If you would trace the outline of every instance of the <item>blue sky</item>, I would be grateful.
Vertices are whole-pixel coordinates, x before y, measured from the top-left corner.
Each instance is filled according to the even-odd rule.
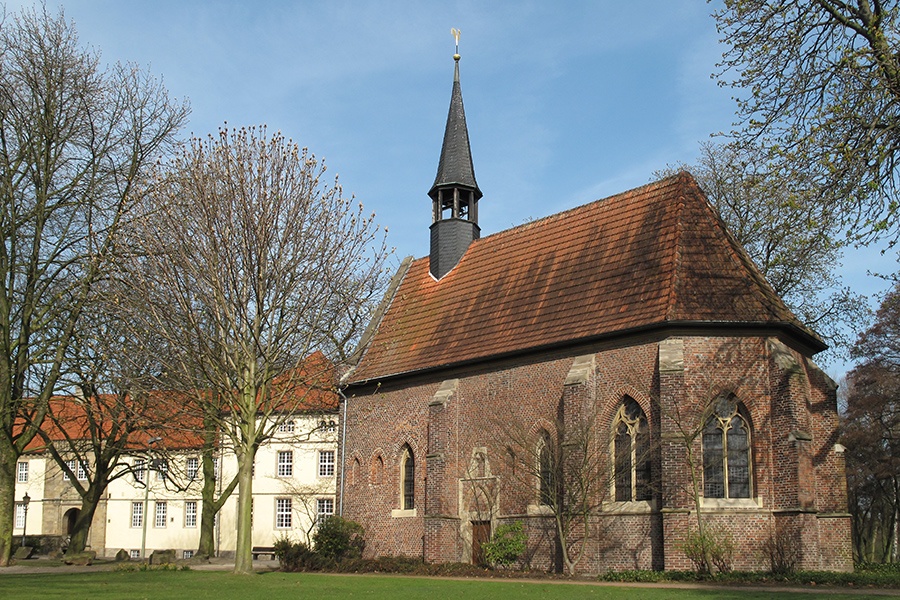
[[[656,169],[696,159],[700,142],[731,127],[735,107],[730,89],[719,87],[711,77],[722,51],[710,12],[713,6],[699,0],[597,1],[323,1],[46,0],[51,11],[62,5],[85,43],[97,48],[104,62],[131,61],[162,77],[172,96],[189,99],[193,112],[185,134],[207,135],[222,126],[267,125],[270,131],[278,130],[325,159],[331,173],[387,226],[397,257],[427,254],[430,201],[426,194],[435,176],[452,83],[454,43],[450,27],[460,28],[461,80],[477,181],[485,195],[478,207],[482,236],[647,183]],[[848,254],[841,269],[848,284],[869,295],[887,287],[864,273],[868,270],[896,271],[895,256],[883,257],[873,248]],[[34,3],[6,0],[8,12]],[[838,364],[828,371],[839,377],[845,367]]]

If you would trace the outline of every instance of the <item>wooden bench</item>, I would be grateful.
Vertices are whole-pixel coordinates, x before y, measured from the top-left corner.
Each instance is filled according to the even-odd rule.
[[[261,556],[267,556],[269,560],[275,560],[275,555],[274,548],[270,547],[254,546],[252,549],[252,556],[253,560],[259,560]]]

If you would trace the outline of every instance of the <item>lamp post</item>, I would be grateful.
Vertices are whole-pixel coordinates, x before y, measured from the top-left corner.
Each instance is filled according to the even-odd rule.
[[[150,478],[150,473],[152,461],[150,459],[149,451],[152,445],[162,440],[162,437],[152,437],[147,442],[148,453],[147,454],[147,460],[145,461],[146,469],[142,471],[144,475],[145,492],[142,511],[142,532],[141,555],[142,559],[146,558],[146,543],[147,531],[148,509]]]
[[[27,517],[29,504],[31,499],[27,492],[26,492],[22,499],[23,507],[23,527],[21,547],[25,547],[27,521]]]

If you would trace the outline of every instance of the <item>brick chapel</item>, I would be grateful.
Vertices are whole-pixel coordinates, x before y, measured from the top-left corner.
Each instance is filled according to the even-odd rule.
[[[561,543],[579,572],[631,569],[690,569],[683,542],[700,525],[734,544],[734,569],[768,570],[767,547],[776,542],[796,554],[799,569],[850,570],[852,566],[843,449],[837,442],[836,385],[811,360],[826,345],[791,313],[739,246],[694,179],[685,173],[482,238],[477,215],[482,193],[475,179],[459,79],[457,54],[451,100],[435,182],[428,194],[432,204],[431,255],[402,263],[345,376],[340,506],[343,516],[364,525],[367,556],[404,555],[432,562],[482,562],[481,546],[502,523],[521,522],[528,539],[522,566],[563,569]],[[572,518],[562,540],[553,516],[564,511]]]

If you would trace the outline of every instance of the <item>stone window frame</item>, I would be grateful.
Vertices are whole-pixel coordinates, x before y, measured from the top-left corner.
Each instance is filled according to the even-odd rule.
[[[281,530],[292,529],[292,499],[288,497],[277,497],[275,500],[275,528]]]
[[[316,526],[320,525],[326,518],[335,515],[335,503],[334,498],[316,498]]]
[[[391,517],[413,517],[417,515],[415,487],[415,471],[416,467],[414,451],[408,442],[401,447],[400,459],[398,463],[398,504],[400,508],[392,510]]]
[[[415,509],[416,496],[415,493],[415,461],[414,454],[410,445],[406,444],[404,447],[400,463],[400,505],[402,510],[411,510]]]
[[[168,519],[168,501],[155,500],[154,505],[154,528],[166,528]]]
[[[144,502],[131,502],[131,528],[143,528],[144,510]]]
[[[333,450],[320,450],[318,453],[318,476],[324,478],[334,477],[336,472],[336,452]]]
[[[293,450],[279,450],[276,455],[276,474],[278,477],[285,478],[293,477]]]
[[[169,464],[168,459],[164,458],[159,458],[151,461],[151,469],[155,471],[156,475],[156,481],[166,482],[168,480]]]
[[[610,434],[610,455],[613,465],[613,475],[611,482],[611,498],[616,504],[632,503],[636,505],[652,502],[650,439],[649,419],[638,401],[626,394],[619,403],[612,424]],[[620,472],[620,467],[627,457],[627,473]],[[628,489],[623,491],[618,483],[627,479]],[[627,438],[627,448],[620,444],[620,440],[624,442],[623,438]],[[643,449],[641,449],[642,443],[638,436],[643,436]]]
[[[20,530],[24,529],[26,516],[26,508],[24,502],[15,502],[15,518],[14,529],[18,529]]]
[[[87,468],[84,462],[76,459],[67,459],[65,462],[70,471],[74,472],[78,481],[88,481]],[[63,469],[63,480],[68,481],[70,480],[67,472]]]
[[[184,506],[184,528],[196,528],[198,523],[198,501],[185,501]]]
[[[535,451],[537,480],[538,506],[543,507],[547,507],[552,506],[555,502],[553,495],[555,485],[553,471],[554,473],[552,442],[549,432],[542,430],[539,437]]]
[[[711,410],[701,431],[701,452],[703,468],[703,495],[704,505],[710,506],[733,502],[740,503],[749,501],[753,502],[754,471],[753,452],[753,428],[749,413],[743,403],[731,392],[719,396],[711,405]],[[729,437],[732,445],[739,443],[739,436],[729,436],[729,432],[734,431],[736,427],[741,427],[745,432],[746,441],[742,443],[744,448],[736,450],[729,448]],[[732,478],[732,474],[739,471],[739,466],[730,471],[729,462],[733,463],[740,460],[746,464],[746,479]],[[735,495],[731,487],[746,486],[746,494]],[[718,447],[708,447],[718,429]],[[710,487],[716,484],[721,485],[722,491],[720,496]],[[732,452],[742,452],[743,458],[737,456],[729,457]],[[710,460],[714,451],[716,455],[714,463]],[[709,481],[712,473],[718,481]]]

